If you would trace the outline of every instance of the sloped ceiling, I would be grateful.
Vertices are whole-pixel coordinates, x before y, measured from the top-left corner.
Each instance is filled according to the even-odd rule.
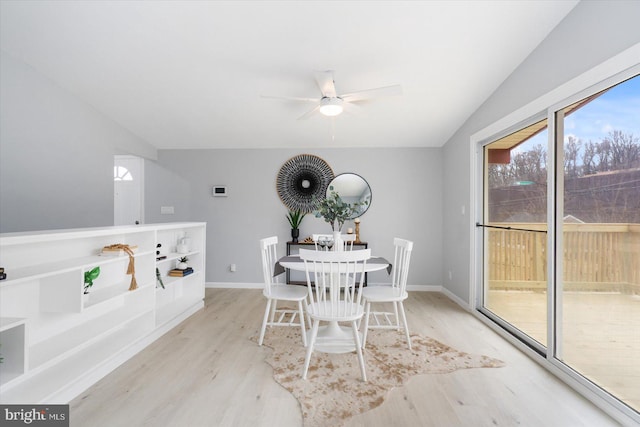
[[[571,10],[578,1],[241,1],[1,1],[0,42],[4,53],[22,61],[159,149],[219,148],[416,147],[440,147]],[[336,90],[343,93],[396,84],[402,85],[403,95],[367,102],[361,115],[343,114],[334,119],[317,115],[307,120],[296,119],[314,106],[309,104],[260,97],[264,95],[319,97],[319,91],[312,76],[315,70],[335,70]]]

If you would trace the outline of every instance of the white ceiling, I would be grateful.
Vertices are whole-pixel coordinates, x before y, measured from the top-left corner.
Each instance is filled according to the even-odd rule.
[[[374,147],[440,147],[571,10],[578,1],[269,1],[1,1],[1,48],[10,55],[21,60],[159,149],[177,148]],[[333,69],[338,94],[400,83],[404,94],[372,101],[363,107],[364,114],[356,116],[345,114],[333,119],[318,115],[308,120],[296,120],[313,105],[260,97],[264,95],[320,97],[312,72]]]

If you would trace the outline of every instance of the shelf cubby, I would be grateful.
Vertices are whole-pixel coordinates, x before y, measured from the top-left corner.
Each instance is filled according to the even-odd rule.
[[[0,386],[12,381],[25,373],[26,369],[27,352],[26,347],[26,319],[22,318],[10,318],[0,317],[0,357],[2,357],[2,363],[0,363]]]

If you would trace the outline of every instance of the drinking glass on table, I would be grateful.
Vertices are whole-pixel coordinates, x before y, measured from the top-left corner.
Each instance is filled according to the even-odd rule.
[[[334,244],[334,242],[332,238],[327,238],[326,244],[327,248],[327,250],[331,250]]]
[[[317,242],[321,249],[321,250],[324,249],[327,244],[327,240],[326,237],[322,236],[320,238],[319,236]]]

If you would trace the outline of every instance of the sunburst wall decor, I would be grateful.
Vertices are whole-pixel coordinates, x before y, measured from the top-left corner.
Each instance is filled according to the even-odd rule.
[[[315,209],[314,203],[314,199],[319,200],[325,198],[327,187],[334,177],[334,174],[331,168],[324,160],[317,156],[308,154],[302,154],[291,158],[284,163],[280,169],[277,178],[276,186],[278,194],[284,205],[291,210],[299,210],[306,213],[311,212]]]

